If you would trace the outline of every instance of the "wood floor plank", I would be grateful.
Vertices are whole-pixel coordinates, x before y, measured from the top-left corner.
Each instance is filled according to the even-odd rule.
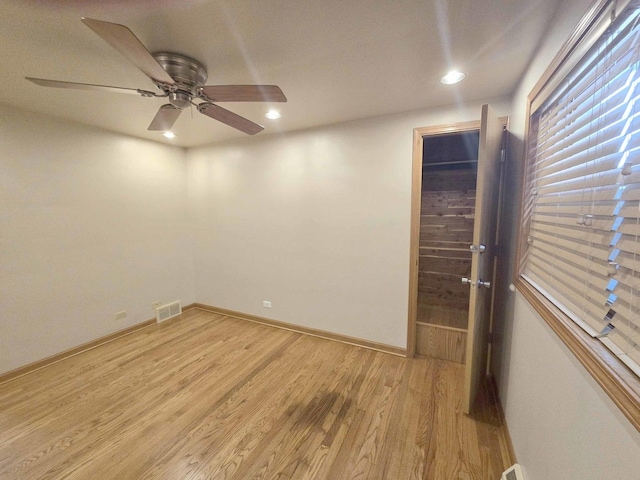
[[[253,478],[270,478],[271,472],[286,473],[285,469],[277,470],[283,463],[300,462],[299,453],[303,453],[303,445],[309,440],[309,436],[324,423],[324,417],[330,410],[337,397],[328,387],[333,381],[333,377],[330,373],[333,367],[323,375],[317,374],[323,372],[316,372],[311,379],[311,388],[308,394],[299,396],[294,403],[290,404],[278,420],[270,435],[264,437],[257,446],[250,462],[246,462],[235,473],[233,478],[242,479],[246,478],[251,468],[251,464],[257,464],[261,473]],[[371,351],[363,355],[374,355]]]
[[[174,434],[178,439],[187,438],[193,439],[192,432],[198,428],[202,421],[209,417],[208,412],[217,410],[234,398],[236,393],[245,387],[261,372],[278,357],[282,354],[282,350],[299,338],[299,335],[291,335],[284,344],[280,344],[280,349],[275,350],[250,369],[243,372],[240,377],[232,380],[222,396],[213,391],[203,391],[199,389],[184,397],[178,409],[165,409],[159,412],[155,412],[149,423],[145,427],[145,437],[151,440],[145,445],[140,445],[135,436],[131,436],[124,447],[131,453],[129,462],[120,462],[117,478],[133,474],[139,479],[139,473],[147,464],[132,460],[141,457],[145,450],[153,452],[163,458],[167,446],[173,445],[172,443],[155,441],[155,427],[158,420],[170,427],[180,420],[180,428],[174,429]],[[107,465],[114,459],[107,457],[103,460]],[[141,450],[140,456],[136,455],[137,450]],[[140,428],[140,424],[135,428]]]
[[[400,446],[399,453],[399,462],[392,463],[389,470],[388,478],[402,478],[410,480],[422,480],[417,476],[413,466],[414,460],[420,456],[420,449],[417,439],[420,415],[420,407],[422,399],[425,395],[431,394],[432,384],[428,389],[424,389],[426,373],[430,367],[431,362],[418,361],[412,362],[410,371],[404,381],[407,382],[406,397],[402,400],[406,404],[405,408],[397,419],[400,423],[400,429],[403,441]]]
[[[230,449],[236,446],[247,429],[262,431],[273,414],[274,410],[284,403],[295,391],[296,381],[300,379],[306,367],[300,368],[308,355],[308,346],[299,344],[292,346],[291,352],[293,356],[288,357],[286,363],[282,356],[269,367],[275,369],[289,382],[283,386],[277,382],[268,382],[257,376],[239,389],[211,415],[203,419],[197,424],[189,427],[190,431],[178,442],[174,442],[171,449],[165,452],[165,458],[179,457],[188,460],[191,470],[197,471],[201,466],[208,467],[217,463],[207,463],[208,456],[216,456],[220,459],[225,457],[225,448]],[[167,478],[172,463],[168,462],[154,465],[139,478]],[[274,372],[269,372],[264,369],[263,374],[272,376]],[[224,464],[217,468],[224,470]]]
[[[325,378],[331,365],[313,352],[307,361],[298,364],[298,369],[303,374],[295,376],[293,380],[284,386],[278,383],[280,387],[287,395],[273,402],[268,412],[260,412],[261,417],[267,419],[254,426],[249,422],[239,427],[237,434],[230,438],[225,448],[214,453],[222,461],[220,466],[212,472],[208,472],[206,467],[186,478],[201,478],[203,473],[205,478],[243,478],[251,467],[246,465],[264,462],[260,469],[266,473],[269,469],[269,462],[274,460],[275,452],[272,444],[280,442],[284,432],[299,420],[293,414],[301,410],[297,407],[301,404],[319,388],[318,382]],[[336,345],[332,346],[339,350],[345,350]]]
[[[501,443],[501,418],[488,389],[482,394],[472,417],[461,413],[462,365],[429,358],[407,359],[194,309],[175,320],[149,327],[0,385],[0,479],[110,479],[333,480],[408,480],[495,479],[511,463]]]
[[[113,443],[109,435],[116,436],[118,444],[125,443],[128,436],[146,434],[147,425],[157,426],[157,412],[164,408],[165,403],[170,400],[172,405],[177,406],[176,398],[188,396],[192,387],[199,385],[206,389],[208,384],[196,383],[204,377],[209,381],[216,380],[217,375],[221,370],[210,372],[206,365],[199,366],[194,358],[204,359],[212,348],[216,348],[215,344],[201,350],[199,358],[185,353],[181,358],[173,361],[173,365],[169,368],[162,364],[161,373],[156,373],[156,377],[142,392],[142,396],[135,399],[144,404],[144,411],[137,411],[126,408],[135,393],[131,391],[131,386],[140,383],[135,375],[133,383],[111,384],[116,386],[119,393],[117,401],[114,405],[109,397],[91,395],[88,401],[80,403],[77,415],[83,413],[87,415],[86,422],[82,423],[85,418],[82,414],[74,424],[74,429],[70,431],[61,430],[62,444],[59,437],[54,439],[55,445],[73,443],[76,435],[88,435],[91,440],[83,449],[49,471],[42,472],[38,470],[30,471],[29,475],[38,475],[43,478],[56,478],[59,471],[69,468],[69,464],[73,463],[73,471],[80,468],[80,461],[87,457],[87,463],[98,464],[104,460],[101,453],[113,451]],[[247,349],[237,348],[219,348],[217,352],[221,359],[229,357],[229,364],[235,363],[238,356]],[[56,417],[56,422],[65,422],[72,413],[63,409],[62,414]],[[249,330],[243,340],[246,343],[258,338],[258,331],[254,337]],[[92,429],[96,415],[101,426],[100,432]],[[58,461],[64,458],[69,449],[55,455]],[[157,365],[160,361],[154,353],[151,363]],[[177,375],[181,375],[181,381],[176,382],[171,380]],[[240,379],[244,369],[237,369],[237,375]],[[149,350],[150,355],[156,351],[155,347]],[[234,381],[232,377],[225,381]]]

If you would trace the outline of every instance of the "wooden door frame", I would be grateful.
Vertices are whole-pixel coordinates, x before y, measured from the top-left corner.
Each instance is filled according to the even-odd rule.
[[[407,341],[407,357],[411,358],[415,357],[416,345],[418,287],[419,259],[419,244],[422,183],[423,155],[423,137],[426,136],[461,133],[480,129],[481,121],[473,121],[427,127],[414,128],[413,135],[411,198],[411,210],[409,284],[409,295]]]
[[[408,317],[406,354],[410,359],[415,356],[416,347],[418,287],[419,259],[419,243],[422,183],[423,140],[424,136],[462,133],[470,131],[480,130],[481,120],[414,128],[413,135],[411,198],[411,213],[409,275]],[[505,127],[508,122],[508,117],[498,117]]]

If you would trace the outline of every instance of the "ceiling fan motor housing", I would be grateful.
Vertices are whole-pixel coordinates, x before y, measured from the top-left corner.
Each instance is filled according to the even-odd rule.
[[[159,87],[169,93],[169,100],[172,105],[179,109],[183,109],[189,106],[193,97],[197,96],[197,89],[205,85],[208,77],[206,68],[199,62],[187,56],[169,52],[153,53],[153,57],[174,80],[176,84],[170,88],[159,83]]]

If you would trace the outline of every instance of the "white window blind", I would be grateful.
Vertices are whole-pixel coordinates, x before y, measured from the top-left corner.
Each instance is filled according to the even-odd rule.
[[[624,362],[640,376],[640,233],[640,2],[634,1],[620,14],[599,39],[546,99],[536,102],[540,106],[531,114],[525,187],[524,231],[527,236],[522,266],[523,276],[591,335],[600,339]]]

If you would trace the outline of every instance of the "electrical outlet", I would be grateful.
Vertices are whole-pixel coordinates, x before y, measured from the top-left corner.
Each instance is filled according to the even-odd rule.
[[[152,309],[156,309],[162,305],[162,302],[160,301],[156,301],[152,303],[151,306]]]
[[[272,308],[272,304],[271,301],[265,301],[267,300],[263,301],[263,307],[266,308]]]
[[[115,313],[115,319],[117,320],[125,318],[127,315],[126,309],[122,311],[118,312]]]

